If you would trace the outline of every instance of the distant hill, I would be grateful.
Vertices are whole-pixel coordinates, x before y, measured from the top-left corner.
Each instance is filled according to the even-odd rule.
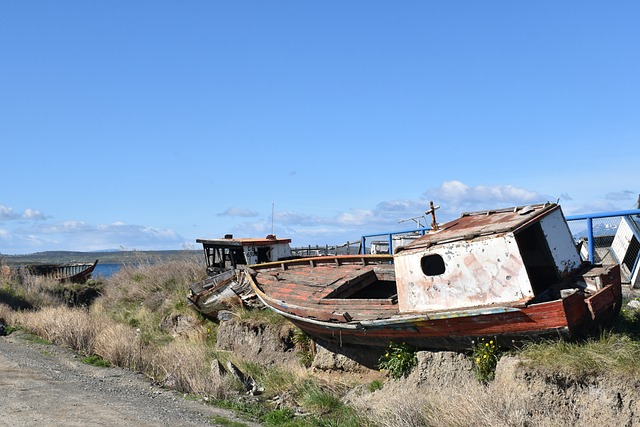
[[[161,251],[114,251],[92,252],[58,251],[47,251],[24,255],[4,255],[0,254],[0,264],[11,265],[38,264],[42,263],[50,264],[94,262],[97,258],[101,264],[122,264],[146,262],[157,262],[189,258],[193,257],[198,259],[203,257],[201,250],[163,250]]]

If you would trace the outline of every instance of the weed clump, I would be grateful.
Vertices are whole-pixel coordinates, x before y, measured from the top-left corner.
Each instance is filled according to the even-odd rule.
[[[416,351],[409,346],[404,342],[400,344],[390,342],[388,350],[379,360],[379,366],[380,370],[384,371],[386,370],[392,378],[397,379],[401,378],[409,374],[410,372],[417,363]]]
[[[482,383],[487,383],[495,378],[495,372],[498,361],[500,357],[500,350],[493,339],[480,338],[478,341],[473,343],[473,349],[471,357],[473,362],[473,371],[477,379]]]

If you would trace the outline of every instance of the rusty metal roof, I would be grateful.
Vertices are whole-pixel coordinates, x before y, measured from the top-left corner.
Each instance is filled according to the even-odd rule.
[[[230,247],[234,246],[238,247],[243,246],[267,246],[277,244],[287,244],[291,243],[291,239],[287,238],[278,238],[272,234],[264,238],[233,238],[211,239],[196,239],[196,242],[208,246],[221,246]]]
[[[438,230],[432,230],[423,236],[406,245],[403,249],[411,249],[434,245],[446,242],[460,240],[468,240],[479,237],[500,234],[513,231],[561,207],[554,203],[546,203],[526,206],[520,206],[494,210],[463,213],[460,218],[440,225]]]

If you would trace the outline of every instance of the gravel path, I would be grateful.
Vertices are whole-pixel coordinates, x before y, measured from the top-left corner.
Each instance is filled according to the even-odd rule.
[[[118,368],[101,368],[85,364],[72,352],[62,347],[37,343],[26,339],[24,333],[17,331],[0,339],[0,426],[197,426],[216,425],[211,420],[211,416],[219,416],[251,426],[259,425],[237,419],[231,412],[194,401],[184,399],[181,394],[154,386],[142,375]]]

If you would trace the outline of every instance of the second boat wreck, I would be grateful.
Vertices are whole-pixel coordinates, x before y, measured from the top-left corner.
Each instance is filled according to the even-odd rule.
[[[290,246],[291,239],[285,238],[278,238],[271,234],[263,238],[234,238],[230,234],[221,239],[197,239],[196,242],[202,244],[206,263],[207,279],[190,285],[190,292],[188,296],[188,302],[204,316],[216,321],[219,311],[228,309],[235,305],[247,304],[255,295],[247,282],[241,280],[240,271],[247,265],[283,260],[292,258]]]
[[[460,218],[434,228],[392,255],[369,255],[320,257],[251,266],[242,273],[263,303],[289,320],[315,339],[336,344],[387,347],[390,341],[404,342],[418,349],[445,350],[463,350],[471,348],[474,339],[493,336],[501,346],[507,346],[543,336],[575,338],[597,331],[619,313],[622,297],[619,265],[602,266],[585,263],[581,259],[559,204],[546,203],[537,205],[463,214]]]

